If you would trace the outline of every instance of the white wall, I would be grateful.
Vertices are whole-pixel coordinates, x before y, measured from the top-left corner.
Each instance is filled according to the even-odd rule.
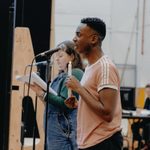
[[[141,36],[142,26],[143,0],[55,0],[55,43],[56,45],[60,42],[64,40],[71,39],[74,37],[76,28],[79,25],[81,18],[90,16],[91,17],[99,17],[104,20],[107,26],[107,35],[103,43],[103,49],[106,54],[108,54],[117,65],[119,69],[120,74],[121,78],[123,75],[122,86],[135,86],[140,87],[145,86],[146,83],[150,82],[150,66],[149,68],[150,60],[150,44],[149,40],[150,34],[150,1],[146,0],[145,29],[144,55],[141,55],[141,40],[142,34]],[[124,67],[125,62],[128,64],[123,74]],[[139,15],[137,15],[138,1],[139,3]],[[127,62],[125,60],[127,57]]]
[[[150,1],[148,0],[146,0],[145,18],[145,28],[144,45],[144,53],[145,54],[141,55],[141,40],[142,34],[141,36],[142,24],[142,9],[143,5],[142,4],[142,0],[140,0],[140,13],[139,18],[140,16],[139,21],[140,19],[139,24],[139,33],[138,40],[137,61],[137,67],[138,73],[137,80],[138,86],[143,86],[147,83],[150,83]]]

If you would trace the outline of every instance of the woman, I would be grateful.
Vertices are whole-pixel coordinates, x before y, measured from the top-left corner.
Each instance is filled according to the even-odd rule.
[[[51,84],[51,86],[58,94],[58,96],[55,95],[51,93],[45,96],[45,92],[41,88],[36,85],[31,86],[31,87],[41,99],[46,100],[48,95],[48,105],[47,126],[47,150],[75,150],[77,149],[76,138],[76,118],[77,110],[74,106],[74,108],[67,107],[69,106],[64,102],[68,99],[68,90],[66,86],[65,87],[65,82],[68,75],[67,74],[67,67],[69,62],[71,61],[72,63],[72,75],[76,77],[80,82],[81,79],[83,74],[82,67],[82,63],[79,54],[76,53],[74,49],[74,43],[71,41],[65,41],[58,45],[59,47],[62,43],[66,48],[62,49],[58,51],[56,56],[57,56],[56,60],[58,64],[59,69],[59,73],[57,77],[55,78]],[[72,94],[78,99],[78,94],[73,92]]]

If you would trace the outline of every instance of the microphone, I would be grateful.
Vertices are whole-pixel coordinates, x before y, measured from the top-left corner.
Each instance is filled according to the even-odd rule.
[[[37,55],[38,56],[44,56],[51,55],[56,52],[60,50],[61,49],[65,49],[67,47],[63,44],[61,44],[61,45],[55,48],[48,50]]]
[[[47,65],[47,61],[40,61],[42,62],[37,62],[32,64],[32,66],[43,66]],[[30,64],[26,66],[31,66],[31,64]]]

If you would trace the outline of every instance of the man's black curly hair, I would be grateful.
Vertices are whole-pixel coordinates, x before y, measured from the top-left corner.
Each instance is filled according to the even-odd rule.
[[[89,17],[81,19],[81,23],[82,23],[86,24],[97,32],[98,32],[101,38],[102,41],[105,37],[106,33],[106,24],[104,23],[105,22],[100,19],[101,18],[96,18]]]

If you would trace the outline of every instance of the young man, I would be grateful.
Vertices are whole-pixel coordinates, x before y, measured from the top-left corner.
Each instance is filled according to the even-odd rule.
[[[150,119],[145,119],[147,120],[144,120],[140,123],[142,128],[143,128],[143,138],[145,142],[145,147],[147,147],[147,149],[150,149]],[[144,109],[149,110],[150,110],[150,84],[147,84],[145,87],[146,99],[145,100]]]
[[[145,101],[144,108],[145,109],[150,110],[150,84],[147,84],[145,87],[145,92],[147,97]]]
[[[106,28],[105,24],[101,19],[97,18],[85,18],[81,20],[81,24],[77,27],[76,34],[73,40],[75,44],[75,50],[81,54],[85,58],[88,60],[88,65],[85,69],[85,72],[82,78],[81,83],[74,78],[76,77],[68,77],[68,80],[66,82],[66,86],[76,92],[80,95],[80,99],[78,105],[77,128],[77,140],[79,149],[90,150],[121,150],[122,146],[122,138],[120,130],[121,117],[122,109],[121,111],[120,90],[120,84],[118,72],[115,66],[111,60],[105,55],[101,48],[102,42],[105,37],[106,33]]]
[[[138,139],[139,143],[138,141],[138,145],[137,149],[148,150],[150,149],[150,119],[142,119],[144,120],[139,119],[138,121],[133,123],[131,126],[133,137],[133,139]],[[144,109],[150,110],[150,84],[147,84],[145,87],[145,91],[146,97],[144,106],[143,110]],[[142,136],[140,130],[141,128],[143,131]]]

